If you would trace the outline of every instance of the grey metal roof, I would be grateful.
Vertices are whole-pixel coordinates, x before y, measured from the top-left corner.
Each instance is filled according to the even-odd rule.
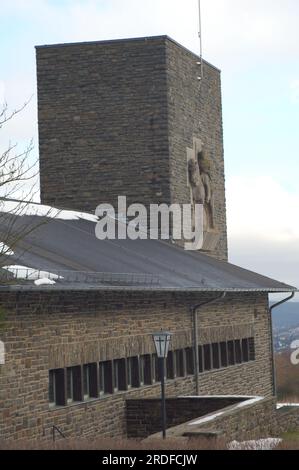
[[[6,232],[8,224],[14,233],[26,232],[25,237],[20,239],[14,248],[15,255],[7,257],[5,264],[15,264],[27,266],[39,270],[47,271],[61,276],[54,286],[34,286],[33,282],[20,286],[11,286],[10,289],[40,289],[83,290],[87,289],[124,290],[200,291],[239,291],[288,292],[297,290],[296,288],[244,269],[226,262],[216,260],[200,252],[189,252],[170,243],[152,240],[129,240],[99,241],[95,235],[95,223],[84,220],[68,220],[52,219],[36,216],[9,216],[0,217],[0,234]],[[28,227],[36,227],[28,234]]]

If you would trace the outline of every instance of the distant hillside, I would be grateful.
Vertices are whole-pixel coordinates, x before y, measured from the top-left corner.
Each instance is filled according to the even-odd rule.
[[[273,310],[273,324],[274,328],[290,327],[299,326],[299,302],[288,302]]]

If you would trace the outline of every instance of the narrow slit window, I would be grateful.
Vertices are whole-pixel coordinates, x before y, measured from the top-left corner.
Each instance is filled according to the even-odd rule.
[[[213,369],[219,369],[220,367],[220,360],[219,343],[213,343],[212,346],[212,357]]]
[[[170,351],[168,354],[166,361],[166,371],[167,379],[174,379],[175,377],[175,366],[174,355],[173,351]]]
[[[211,370],[212,366],[211,355],[211,345],[209,344],[205,344],[203,348],[204,358],[204,370],[207,371]]]
[[[176,359],[176,373],[177,377],[185,377],[185,363],[184,350],[177,350],[175,351]]]
[[[235,340],[235,355],[237,365],[242,363],[242,354],[241,341],[239,340]]]
[[[193,375],[194,373],[194,352],[193,348],[187,348],[185,349],[186,363],[186,369],[187,375]]]
[[[228,365],[235,365],[235,354],[234,341],[228,341],[227,346],[228,344]]]
[[[203,347],[201,344],[198,348],[198,359],[199,365],[198,363],[199,373],[202,373],[204,369],[203,368]]]
[[[226,368],[228,365],[228,358],[227,343],[225,342],[221,342],[220,345],[220,350],[221,366],[222,368]]]

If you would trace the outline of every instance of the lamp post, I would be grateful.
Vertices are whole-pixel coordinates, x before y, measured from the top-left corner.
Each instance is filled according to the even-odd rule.
[[[152,335],[156,350],[157,355],[159,362],[160,375],[161,383],[161,413],[162,429],[163,439],[167,438],[166,437],[166,416],[165,393],[165,359],[167,358],[171,337],[171,333],[162,331]]]

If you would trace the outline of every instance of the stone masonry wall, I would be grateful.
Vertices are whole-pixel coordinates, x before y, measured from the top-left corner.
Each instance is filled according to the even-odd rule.
[[[200,92],[198,77],[200,69],[197,63],[199,58],[191,52],[169,40],[166,46],[168,97],[169,140],[170,154],[171,199],[173,203],[190,204],[190,189],[187,184],[187,148],[193,148],[193,137],[201,139],[209,158],[212,163],[211,174],[215,200],[215,224],[220,234],[220,240],[216,249],[215,253],[207,252],[217,258],[227,260],[226,199],[225,194],[224,159],[222,114],[221,79],[220,71],[204,61],[203,68],[203,78]]]
[[[201,99],[199,95],[197,56],[167,37],[162,37],[37,47],[38,106],[41,198],[43,203],[74,209],[94,212],[99,203],[109,203],[117,207],[117,196],[127,196],[127,203],[155,204],[190,204],[190,190],[187,186],[187,147],[193,147],[193,137],[201,138],[213,163],[212,178],[215,196],[215,219],[221,238],[216,250],[210,254],[220,259],[227,259],[226,213],[224,179],[221,93],[220,71],[208,64],[204,63],[204,76]]]
[[[178,397],[180,398],[166,398],[166,418],[167,428],[181,424],[208,414],[242,401],[242,399],[234,397],[220,398],[215,397],[198,399]],[[143,399],[135,400],[129,399],[127,402],[127,431],[128,437],[137,438],[144,438],[161,431],[161,399]]]
[[[128,398],[156,398],[160,396],[160,384],[117,394],[94,401],[49,411],[48,394],[48,370],[54,368],[70,367],[80,364],[154,352],[151,333],[159,328],[168,329],[174,334],[171,349],[192,346],[192,326],[190,306],[209,297],[197,294],[160,294],[85,292],[51,292],[47,291],[27,292],[10,292],[0,292],[0,303],[6,318],[1,328],[0,336],[6,346],[6,364],[0,367],[0,437],[7,439],[50,439],[51,428],[55,423],[68,437],[83,436],[126,436],[125,405]],[[243,295],[231,294],[225,301],[205,309],[200,316],[199,329],[201,341],[218,337],[224,339],[235,331],[239,333],[253,327],[256,347],[256,361],[216,371],[200,374],[200,394],[255,394],[271,396],[271,370],[269,328],[266,295]],[[166,396],[195,395],[194,376],[167,381]]]
[[[128,196],[128,204],[136,203],[151,204],[170,201],[166,66],[165,51],[165,37],[152,40],[109,41],[55,46],[37,48],[37,63],[39,130],[41,202],[74,209],[94,212],[99,203],[109,203],[116,207],[118,195]]]

